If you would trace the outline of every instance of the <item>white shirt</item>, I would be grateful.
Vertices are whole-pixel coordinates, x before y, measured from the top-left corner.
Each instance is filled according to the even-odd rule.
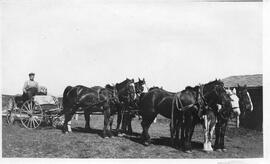
[[[25,82],[23,88],[23,92],[24,92],[29,88],[37,88],[39,91],[39,86],[37,82],[35,81],[34,81],[29,80]]]

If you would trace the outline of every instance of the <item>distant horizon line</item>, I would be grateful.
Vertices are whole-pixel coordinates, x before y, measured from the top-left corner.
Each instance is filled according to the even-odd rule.
[[[262,75],[263,77],[263,73],[256,73],[254,74],[237,75],[233,75],[221,78],[217,78],[213,79],[213,80],[217,79],[222,81],[223,80],[226,78],[232,77],[243,76],[249,76]],[[22,95],[20,93],[14,94],[1,93],[2,96],[9,96]],[[50,95],[58,97],[63,96],[60,94],[54,95],[49,93],[48,95]],[[134,79],[136,78],[131,78]],[[127,76],[126,78],[128,78]],[[144,78],[143,76],[142,78]]]

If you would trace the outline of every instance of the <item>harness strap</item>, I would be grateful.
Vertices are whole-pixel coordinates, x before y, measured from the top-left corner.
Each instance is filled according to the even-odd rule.
[[[172,104],[171,123],[171,127],[173,131],[174,127],[174,106],[176,105],[177,110],[179,111],[183,111],[183,112],[190,108],[194,106],[196,104],[192,104],[185,106],[183,106],[183,105],[180,98],[181,94],[181,92],[179,92],[175,94],[173,98]],[[178,98],[177,94],[179,94],[179,98]],[[180,102],[180,106],[179,108],[179,104]]]
[[[181,92],[177,92],[179,93],[176,93],[174,97],[174,101],[176,102],[176,106],[179,111],[185,111],[190,108],[194,106],[196,104],[190,104],[186,106],[183,106],[182,102],[180,98],[181,94]],[[177,94],[180,94],[178,99]],[[180,108],[179,106],[180,103]]]

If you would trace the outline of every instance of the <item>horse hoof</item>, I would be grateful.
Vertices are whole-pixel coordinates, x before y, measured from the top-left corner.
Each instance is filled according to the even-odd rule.
[[[119,137],[122,137],[126,135],[123,133],[118,134]]]
[[[85,132],[90,132],[91,130],[91,128],[85,128]]]
[[[144,144],[143,142],[144,146],[150,146],[151,143],[149,142],[144,142]]]
[[[186,150],[185,153],[190,154],[193,152],[190,150]]]
[[[227,152],[227,149],[225,148],[222,149],[223,152]]]
[[[217,152],[222,152],[222,150],[220,149],[216,149]]]
[[[107,139],[110,137],[107,136],[103,138]]]

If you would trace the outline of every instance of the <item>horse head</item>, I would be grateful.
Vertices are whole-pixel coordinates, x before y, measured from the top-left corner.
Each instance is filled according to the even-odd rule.
[[[242,113],[242,117],[248,112],[252,112],[253,110],[253,104],[252,102],[246,85],[242,86],[240,86],[239,83],[236,89],[236,94],[239,99],[239,103],[240,109]]]
[[[115,104],[120,103],[118,96],[118,92],[115,85],[113,85],[107,84],[105,87],[106,91],[107,89],[110,94],[110,99],[111,103]]]
[[[230,96],[227,93],[224,87],[224,83],[220,80],[219,80],[215,79],[217,80],[208,83],[204,85],[203,90],[203,96],[209,106],[214,109],[218,109],[216,110],[224,115],[223,116],[229,117],[233,111],[231,100]]]
[[[118,95],[120,99],[120,101],[124,102],[128,101],[129,102],[133,100],[135,100],[136,97],[135,90],[136,92],[135,88],[134,79],[130,79],[126,78],[127,79],[120,83],[118,83],[115,85],[118,92]]]
[[[140,80],[142,79],[138,78],[138,82],[136,82],[134,83],[135,87],[136,94],[140,95],[144,90],[144,85],[146,84],[144,79]]]

